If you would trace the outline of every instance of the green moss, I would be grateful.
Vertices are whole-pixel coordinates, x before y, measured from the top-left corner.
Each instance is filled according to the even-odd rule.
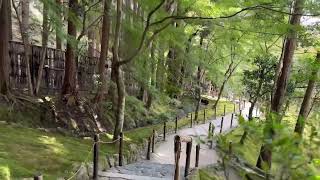
[[[55,179],[58,177],[69,177],[72,173],[75,164],[79,164],[87,160],[92,161],[92,153],[88,153],[92,150],[92,140],[87,140],[59,135],[54,133],[46,133],[46,132],[29,128],[13,125],[2,124],[0,127],[0,179],[21,178],[32,177],[35,173],[40,172],[43,174],[45,179]],[[133,144],[141,145],[145,139],[151,136],[153,128],[162,133],[163,123],[151,125],[131,130],[124,132],[125,138],[125,154],[130,154],[129,145]],[[117,146],[110,144],[107,145],[101,144],[100,149],[101,156],[105,156],[107,154],[113,154],[117,153]],[[229,102],[220,102],[218,108],[217,113],[222,115],[224,103],[227,104],[227,110],[233,110],[233,104]],[[190,118],[185,117],[178,120],[178,124],[179,128],[190,125]],[[167,122],[168,131],[174,131],[174,117]],[[214,113],[210,105],[206,111],[207,119],[213,116]],[[111,140],[112,136],[109,134],[101,135],[101,139],[105,141]],[[159,112],[166,111],[169,106],[163,106],[158,109]],[[199,121],[203,120],[203,111],[199,111]],[[18,120],[20,121],[24,118],[16,116],[16,118],[22,118]]]

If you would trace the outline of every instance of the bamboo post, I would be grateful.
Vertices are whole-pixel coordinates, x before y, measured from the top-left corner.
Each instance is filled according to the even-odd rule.
[[[174,180],[180,180],[180,170],[179,165],[180,157],[181,145],[180,136],[176,135],[174,139],[174,146],[175,162],[175,169]]]
[[[199,165],[199,158],[200,148],[200,144],[197,144],[196,147],[196,156],[195,167],[198,167]]]
[[[206,110],[204,108],[204,123],[206,123]]]
[[[163,141],[167,140],[166,139],[166,122],[164,122],[163,131]]]
[[[223,129],[223,125],[224,117],[222,117],[220,127],[220,134],[221,134]]]
[[[43,180],[43,176],[41,174],[39,175],[35,175],[33,179],[36,180]]]
[[[98,171],[99,155],[99,143],[98,145],[99,140],[99,136],[97,133],[94,137],[94,145],[93,160],[93,180],[98,180]]]
[[[153,129],[152,142],[152,153],[154,153],[155,141],[155,130]]]
[[[234,114],[232,113],[231,115],[231,119],[230,128],[232,128],[233,124],[233,122]]]
[[[123,166],[123,134],[124,133],[120,132],[119,137],[119,166]]]
[[[191,154],[192,144],[192,140],[191,142],[187,142],[186,153],[186,157],[185,172],[184,177],[187,177],[189,172],[190,164]]]
[[[150,138],[149,136],[148,141],[147,153],[146,158],[148,160],[150,160],[151,154],[150,156],[151,152],[151,136]]]
[[[175,133],[177,133],[178,125],[178,117],[176,117],[175,122]]]
[[[227,115],[226,114],[226,105],[224,105],[224,112],[223,116]]]
[[[192,128],[193,127],[193,123],[192,112],[191,114],[190,118],[191,116],[190,121],[190,127]]]

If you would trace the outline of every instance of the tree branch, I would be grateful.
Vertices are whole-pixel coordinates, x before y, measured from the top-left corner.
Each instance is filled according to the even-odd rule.
[[[117,64],[120,66],[130,62],[131,61],[140,53],[143,47],[143,45],[150,27],[150,22],[153,15],[158,9],[160,9],[165,2],[165,0],[162,0],[154,9],[150,11],[147,17],[146,25],[142,34],[142,38],[141,39],[138,47],[134,53],[126,59],[122,61],[119,61]]]

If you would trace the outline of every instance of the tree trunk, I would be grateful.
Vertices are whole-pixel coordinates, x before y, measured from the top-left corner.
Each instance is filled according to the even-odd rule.
[[[13,34],[12,19],[12,12],[11,5],[11,1],[9,0],[8,4],[9,2],[8,9],[8,22],[9,26],[8,24],[9,28],[9,40],[13,40]]]
[[[251,121],[252,121],[253,117],[253,112],[255,105],[257,101],[257,98],[254,98],[256,99],[252,102],[251,103],[249,110],[248,120]],[[243,135],[242,135],[240,140],[240,144],[243,145],[245,140],[246,140],[248,133],[248,132],[245,128]]]
[[[97,103],[102,101],[105,97],[107,89],[106,84],[107,83],[105,69],[106,69],[105,66],[108,55],[109,45],[110,26],[110,22],[111,4],[112,0],[105,0],[104,3],[104,11],[102,29],[101,48],[100,56],[99,61],[99,82],[100,80],[98,91],[95,98],[95,102]]]
[[[58,7],[58,13],[57,13],[58,15],[56,27],[55,29],[56,33],[56,49],[57,49],[61,50],[62,48],[62,41],[60,37],[61,36],[60,33],[61,33],[60,30],[61,29],[63,28],[63,24],[62,20],[63,22],[62,14],[63,0],[56,0],[56,3]]]
[[[225,78],[219,90],[218,96],[216,101],[215,102],[213,106],[213,109],[217,108],[218,103],[221,97],[223,91],[226,83],[228,79]]]
[[[65,55],[65,72],[63,85],[62,90],[62,95],[72,94],[76,94],[76,59],[75,48],[77,43],[75,42],[77,33],[76,26],[72,16],[76,11],[77,13],[78,1],[76,0],[69,0],[69,4],[68,23],[68,33],[69,37],[67,41],[67,47]]]
[[[317,53],[316,61],[317,65],[312,66],[316,68],[313,70],[310,78],[308,84],[300,109],[294,132],[298,133],[302,138],[305,122],[306,121],[311,107],[313,92],[315,87],[317,76],[319,69],[320,56],[320,52]]]
[[[9,23],[8,25],[9,11],[8,13],[9,0],[0,0],[0,28],[1,26],[0,35],[0,94],[8,95],[9,91],[9,43],[9,38],[8,40],[9,34]]]
[[[120,37],[121,33],[121,29],[122,11],[122,0],[117,0],[117,15],[116,19],[115,36],[113,51],[113,57],[112,70],[115,76],[114,79],[116,81],[117,91],[117,101],[115,115],[116,121],[114,129],[113,138],[114,140],[117,139],[120,133],[123,129],[124,118],[125,104],[125,91],[124,76],[122,71],[121,73],[121,67],[118,63],[120,59],[119,54]]]
[[[155,58],[156,42],[157,41],[153,41],[151,45],[151,53],[150,51],[151,57],[151,61],[152,59],[151,66],[151,72],[150,83],[149,88],[147,93],[148,95],[146,105],[145,105],[148,110],[151,108],[153,100],[153,97],[152,88],[155,88],[156,84],[157,74],[157,58]]]
[[[289,33],[285,42],[285,48],[283,54],[283,64],[281,69],[281,73],[278,78],[277,81],[274,96],[272,100],[271,107],[271,112],[278,114],[280,113],[287,86],[287,82],[290,75],[290,71],[292,63],[293,56],[296,46],[296,42],[297,34],[296,30],[292,29]],[[257,168],[262,168],[264,163],[268,165],[267,168],[268,170],[271,169],[272,153],[271,144],[265,144],[261,147],[257,163]],[[304,0],[295,0],[293,10],[293,14],[290,20],[290,25],[296,26],[300,24],[301,15],[303,10]],[[273,139],[274,134],[274,130],[272,127],[271,121],[266,125],[272,128],[265,128],[268,139]]]
[[[42,28],[43,28],[42,35],[42,45],[41,56],[40,63],[38,71],[38,75],[36,83],[35,94],[37,95],[39,92],[40,87],[42,78],[44,64],[46,56],[47,45],[49,34],[48,14],[48,12],[49,8],[47,3],[45,1],[43,4],[43,21]]]
[[[198,113],[200,108],[201,98],[201,68],[202,67],[198,66],[197,77],[197,83],[196,92],[197,96],[196,99],[196,103],[195,116],[194,121],[197,122],[198,120]]]
[[[21,23],[20,28],[22,39],[24,46],[24,59],[26,63],[26,71],[28,87],[28,92],[32,97],[34,91],[33,86],[31,74],[30,57],[30,52],[31,52],[29,40],[29,16],[30,12],[29,7],[30,3],[29,0],[22,0],[21,9]]]

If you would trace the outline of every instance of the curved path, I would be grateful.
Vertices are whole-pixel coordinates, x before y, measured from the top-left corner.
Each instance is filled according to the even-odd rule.
[[[171,134],[166,136],[166,141],[158,143],[156,148],[149,161],[145,160],[141,161],[121,167],[112,168],[106,172],[99,172],[100,179],[107,180],[107,179],[116,180],[121,180],[125,179],[132,180],[172,180],[174,173],[174,137],[176,134]],[[180,129],[177,134],[183,136],[193,136],[193,145],[191,153],[191,159],[190,168],[194,168],[195,164],[195,150],[196,142],[199,138],[204,140],[208,137],[208,133],[209,121],[215,126],[215,134],[218,134],[220,130],[221,117],[217,117],[217,119],[212,119],[208,121],[204,124],[195,125],[191,128]],[[218,162],[219,158],[218,154],[214,148],[210,149],[208,145],[204,144],[201,144],[200,154],[199,159],[199,166],[202,167],[209,165],[215,164]],[[238,125],[237,117],[235,115],[233,122],[233,127],[230,126],[231,120],[231,114],[229,114],[224,117],[223,126],[223,133],[227,132]],[[186,143],[182,143],[182,150],[180,158],[180,164],[182,167],[185,163],[186,155]],[[250,104],[246,103],[241,113],[246,117],[248,113]],[[230,173],[230,179],[239,179],[236,174]],[[181,169],[181,174],[185,171]],[[180,175],[183,177],[183,174]]]

